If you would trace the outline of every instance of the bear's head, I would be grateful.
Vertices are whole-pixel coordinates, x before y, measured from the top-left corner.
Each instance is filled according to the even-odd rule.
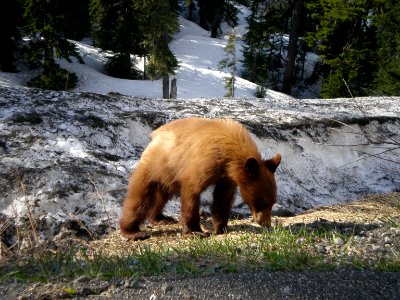
[[[275,156],[268,160],[260,161],[254,158],[248,158],[243,167],[243,173],[244,177],[242,182],[240,185],[240,190],[243,200],[250,208],[254,219],[260,226],[270,226],[271,222],[272,206],[276,203],[277,193],[277,189],[274,174],[281,161],[281,154],[277,153]]]

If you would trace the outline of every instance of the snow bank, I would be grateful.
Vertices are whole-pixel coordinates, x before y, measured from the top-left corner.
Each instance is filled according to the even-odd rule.
[[[49,228],[50,234],[56,234],[66,221],[80,222],[98,233],[104,233],[107,228],[116,227],[130,174],[148,142],[151,130],[171,120],[191,116],[233,118],[243,123],[253,134],[264,156],[269,157],[276,152],[283,153],[283,161],[276,174],[280,200],[274,212],[281,213],[289,212],[296,213],[315,206],[346,202],[365,194],[389,192],[400,188],[400,165],[389,161],[399,161],[400,149],[387,152],[381,159],[375,157],[359,160],[368,153],[372,154],[381,152],[391,146],[389,142],[400,140],[400,98],[368,98],[321,100],[299,100],[288,97],[272,95],[264,99],[247,98],[237,99],[219,99],[165,100],[131,97],[118,94],[103,95],[87,93],[54,92],[22,88],[0,88],[0,212],[9,217],[22,217],[29,206],[44,224],[53,224]],[[372,147],[360,132],[366,132],[374,139],[384,139],[388,144]],[[177,216],[179,212],[179,202],[176,197],[167,207],[167,213]],[[238,197],[233,211],[241,214],[249,212]],[[202,197],[205,210],[212,197],[209,192]]]

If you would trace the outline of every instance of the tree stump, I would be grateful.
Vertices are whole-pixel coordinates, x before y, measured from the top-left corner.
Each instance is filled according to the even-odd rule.
[[[175,78],[174,79],[173,78],[171,82],[170,99],[177,99],[177,79]]]
[[[169,99],[169,75],[165,75],[163,76],[162,85],[163,95],[163,99]]]

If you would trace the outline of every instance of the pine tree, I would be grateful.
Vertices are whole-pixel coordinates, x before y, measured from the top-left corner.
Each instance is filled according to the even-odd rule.
[[[64,21],[67,25],[65,28],[65,36],[69,39],[76,40],[80,40],[87,36],[90,32],[90,26],[91,26],[89,14],[89,6],[90,0],[71,0],[69,1],[63,1],[59,2],[60,8],[64,16]]]
[[[139,20],[139,12],[134,7],[135,1],[129,0],[91,0],[90,7],[90,11],[91,19],[94,25],[93,34],[94,43],[103,50],[113,51],[113,54],[109,56],[109,60],[106,66],[106,69],[110,75],[115,77],[133,79],[138,77],[139,73],[135,66],[131,58],[131,54],[142,56],[146,53],[142,43],[144,37],[143,28],[140,27]]]
[[[371,93],[381,95],[400,96],[400,2],[396,0],[376,0],[376,13],[373,20],[377,30],[377,40],[378,46],[377,53],[378,69],[373,82],[373,89]]]
[[[211,32],[211,37],[215,38],[219,36],[220,30],[220,26],[223,21],[227,22],[231,27],[237,26],[238,18],[237,20],[237,15],[239,11],[236,4],[247,4],[247,1],[239,0],[198,0],[199,14],[199,18],[200,20],[199,25],[203,28]]]
[[[243,48],[243,77],[264,87],[275,89],[280,89],[280,83],[281,79],[280,70],[282,67],[284,44],[284,35],[287,16],[286,15],[289,5],[289,1],[272,1],[254,0],[250,8],[251,13],[247,19],[248,23],[248,31],[244,36],[245,45]]]
[[[146,29],[144,35],[143,44],[148,60],[147,67],[147,72],[150,78],[159,78],[164,77],[164,82],[170,74],[174,74],[178,66],[178,62],[176,58],[169,48],[169,44],[171,41],[171,36],[179,29],[178,14],[178,2],[175,0],[163,1],[165,0],[137,0],[133,2],[135,8],[139,13],[139,23]],[[164,98],[168,98],[170,93],[164,93]]]
[[[298,55],[299,45],[298,41],[301,34],[303,17],[303,0],[294,0],[294,3],[292,7],[292,12],[290,33],[287,58],[282,86],[282,92],[290,95],[291,93],[293,83],[296,76],[295,72],[297,53]]]
[[[24,33],[31,37],[27,51],[27,59],[31,66],[43,65],[43,73],[39,77],[34,79],[31,83],[35,86],[46,88],[62,89],[66,86],[72,87],[77,76],[71,75],[67,72],[62,70],[55,62],[55,57],[71,62],[71,56],[80,59],[78,52],[76,50],[75,45],[68,41],[65,35],[66,25],[64,15],[61,9],[61,3],[68,0],[49,1],[31,0],[24,0],[24,20],[26,25],[24,27]],[[64,77],[66,82],[64,84]]]
[[[319,22],[316,32],[310,32],[308,36],[308,40],[311,45],[318,45],[318,51],[322,60],[325,65],[324,80],[321,90],[321,97],[345,97],[349,96],[345,81],[354,95],[357,96],[367,95],[370,91],[374,73],[377,67],[374,59],[376,50],[376,29],[372,21],[374,9],[373,0],[357,0],[353,1],[341,0],[320,0],[315,2],[311,2],[307,5],[313,12],[313,18]]]
[[[225,53],[225,58],[219,62],[219,69],[222,70],[228,68],[229,72],[230,72],[230,76],[224,78],[225,83],[225,87],[227,90],[225,97],[235,97],[235,87],[237,68],[236,44],[237,35],[234,29],[229,36],[228,41],[224,49]]]
[[[2,71],[11,72],[17,71],[14,65],[15,57],[21,38],[19,27],[22,21],[22,10],[19,4],[19,0],[9,0],[3,2],[1,6],[0,13],[0,39],[1,43],[0,52],[0,66]]]

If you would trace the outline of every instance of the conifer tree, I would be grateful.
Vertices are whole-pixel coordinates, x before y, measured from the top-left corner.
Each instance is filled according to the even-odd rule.
[[[236,4],[247,4],[247,1],[239,0],[198,0],[199,14],[199,18],[200,20],[199,25],[203,28],[211,32],[211,37],[216,38],[219,34],[220,30],[220,26],[223,21],[227,22],[231,27],[237,26],[238,18],[237,20],[237,15],[239,11]]]
[[[215,38],[218,34],[218,30],[221,22],[223,18],[224,0],[199,0],[199,5],[200,25],[205,29],[211,31],[211,37]]]
[[[163,98],[169,98],[169,75],[175,73],[175,71],[178,67],[178,62],[176,58],[169,48],[169,44],[171,41],[172,34],[176,32],[179,28],[178,15],[178,4],[177,0],[134,0],[134,8],[139,11],[139,21],[142,27],[145,28],[144,33],[143,45],[148,59],[147,68],[147,72],[150,78],[163,78]]]
[[[301,34],[302,27],[302,23],[304,23],[303,16],[303,0],[295,0],[292,7],[290,32],[287,57],[284,74],[282,86],[282,92],[290,95],[296,74],[296,60],[298,52],[299,46],[298,40]]]
[[[154,0],[150,1],[142,0],[136,0],[135,5],[141,10],[140,19],[142,26],[145,26],[145,31],[143,43],[148,55],[148,59],[147,72],[151,78],[156,78],[171,74],[174,74],[178,66],[178,62],[177,60],[169,48],[169,43],[171,42],[172,36],[179,28],[178,16],[177,11],[178,6],[175,0],[168,1],[160,0]]]
[[[67,1],[59,1],[60,9],[64,16],[64,21],[67,25],[65,28],[65,36],[69,39],[76,40],[80,40],[86,37],[90,34],[90,26],[91,26],[89,14],[89,6],[90,0],[71,0]]]
[[[20,32],[18,27],[21,25],[22,19],[22,11],[18,0],[9,0],[3,2],[1,6],[0,13],[0,39],[1,43],[0,50],[0,66],[2,71],[11,72],[17,71],[14,65],[16,51],[17,51],[21,38]]]
[[[61,9],[61,2],[66,0],[51,1],[29,0],[24,0],[24,18],[25,24],[24,29],[24,33],[31,37],[27,51],[27,59],[31,66],[37,65],[42,65],[43,69],[43,73],[31,83],[36,86],[46,88],[63,89],[63,86],[68,86],[68,83],[59,85],[59,81],[63,81],[64,76],[67,76],[66,80],[69,80],[69,84],[73,86],[76,79],[73,75],[69,76],[68,72],[63,72],[55,62],[55,57],[71,62],[71,56],[80,59],[78,52],[76,50],[75,45],[68,41],[65,35],[66,25],[64,15]]]
[[[219,62],[219,70],[223,70],[227,68],[229,70],[230,76],[224,78],[225,83],[225,87],[227,90],[225,97],[235,97],[235,87],[237,68],[236,44],[237,35],[234,29],[229,36],[228,41],[224,49],[225,53],[225,58]]]
[[[109,56],[109,60],[106,66],[106,69],[110,75],[121,78],[137,78],[139,75],[131,58],[131,54],[142,56],[145,52],[142,43],[144,35],[139,23],[139,12],[134,7],[135,1],[129,0],[91,0],[90,7],[90,11],[91,19],[94,25],[93,36],[96,45],[102,49],[114,52]]]
[[[381,95],[400,96],[400,2],[396,0],[376,0],[376,13],[373,20],[377,29],[377,40],[378,46],[377,53],[378,69],[373,82],[373,94]]]
[[[369,94],[373,78],[373,74],[377,68],[375,58],[376,46],[376,29],[372,20],[374,12],[374,1],[370,0],[359,0],[355,1],[337,0],[319,0],[308,4],[308,8],[312,10],[314,19],[318,21],[319,24],[315,32],[309,32],[308,39],[311,45],[318,45],[318,50],[320,57],[326,66],[324,74],[324,81],[321,88],[321,97],[345,97],[350,96],[345,81],[355,97]]]
[[[289,1],[272,1],[254,0],[250,6],[251,13],[247,19],[248,23],[248,31],[244,36],[245,45],[243,48],[243,77],[262,86],[274,89],[279,89],[281,77],[279,71],[282,67],[284,44],[284,35],[286,20],[286,13],[289,6]]]

